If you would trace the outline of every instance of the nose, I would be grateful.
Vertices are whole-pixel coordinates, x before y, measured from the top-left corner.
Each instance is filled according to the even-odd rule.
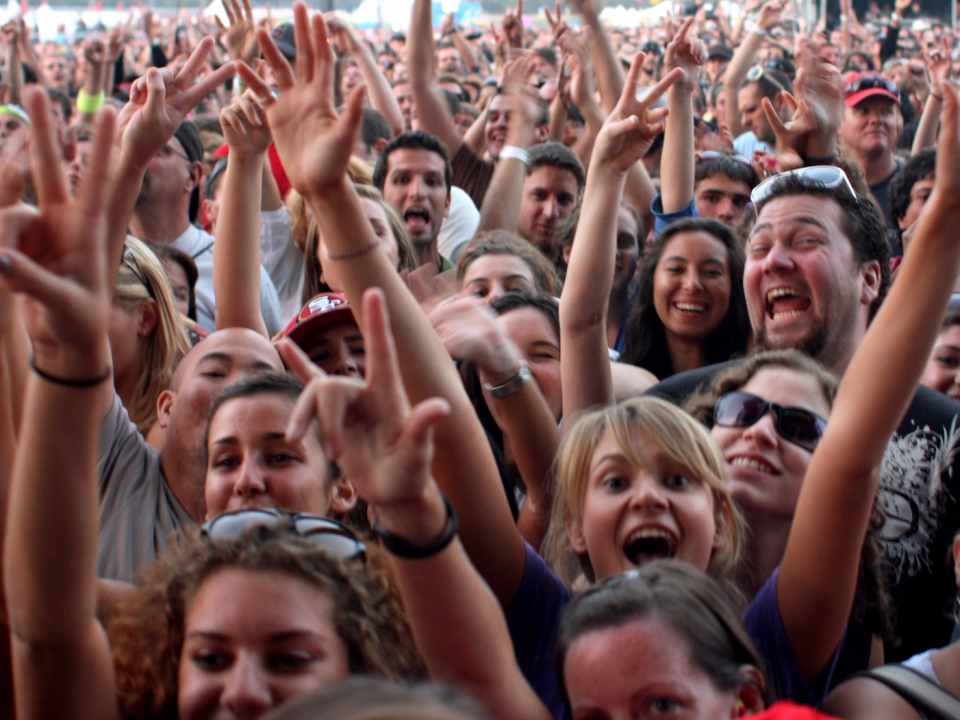
[[[636,510],[655,511],[666,509],[668,504],[661,485],[657,478],[646,474],[637,480],[631,499],[631,508]]]
[[[420,175],[415,175],[409,186],[409,190],[411,197],[422,198],[426,196],[426,185],[423,179]]]
[[[335,350],[333,356],[330,361],[330,368],[325,370],[328,374],[342,376],[355,377],[359,375],[359,369],[352,355],[345,346],[342,345]]]
[[[265,479],[262,469],[256,461],[252,457],[248,457],[243,460],[240,471],[234,486],[235,493],[243,497],[247,497],[260,495],[264,493],[266,489]]]
[[[544,204],[544,213],[547,217],[555,219],[559,218],[560,212],[559,204],[554,196],[550,196]]]
[[[743,435],[745,439],[752,440],[756,445],[764,447],[776,447],[779,443],[779,435],[776,430],[774,410],[770,410],[754,424],[744,429]]]
[[[701,279],[698,272],[691,270],[684,274],[682,284],[683,288],[689,292],[700,290],[703,287]]]
[[[272,695],[269,684],[259,663],[247,653],[241,652],[228,672],[221,695],[220,702],[221,706],[230,709],[237,718],[256,718],[272,707]]]
[[[718,219],[725,223],[732,223],[735,217],[734,206],[733,200],[729,198],[724,198],[719,205],[718,214]]]
[[[763,259],[763,264],[762,268],[764,273],[776,273],[788,270],[793,266],[792,258],[788,250],[779,243],[774,243]]]
[[[502,283],[498,281],[492,282],[487,295],[483,299],[485,304],[490,304],[503,295],[506,291]]]

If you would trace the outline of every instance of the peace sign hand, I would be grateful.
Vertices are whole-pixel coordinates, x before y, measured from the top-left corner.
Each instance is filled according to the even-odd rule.
[[[646,153],[657,134],[663,131],[663,120],[669,112],[666,107],[650,110],[651,106],[682,76],[683,71],[676,67],[648,91],[643,100],[637,100],[637,78],[646,56],[643,52],[638,52],[634,57],[624,85],[620,100],[605,122],[596,139],[591,164],[598,163],[605,167],[599,172],[614,173],[624,173]]]
[[[170,140],[181,123],[198,104],[235,72],[234,62],[228,62],[196,82],[198,76],[215,41],[208,37],[204,37],[190,56],[180,71],[174,75],[173,70],[150,68],[145,76],[134,82],[131,88],[130,100],[121,110],[117,118],[117,140],[124,154],[132,157],[150,159]]]
[[[87,379],[100,376],[109,360],[105,342],[112,289],[106,287],[107,270],[105,193],[108,183],[115,117],[112,109],[103,109],[95,118],[94,148],[76,199],[71,195],[51,118],[46,94],[40,89],[26,89],[23,96],[32,120],[30,152],[33,182],[38,195],[38,209],[11,203],[0,210],[0,236],[5,246],[0,251],[0,278],[10,289],[27,297],[23,310],[24,320],[32,340],[36,365],[49,374],[66,379]],[[4,181],[17,180],[5,170]],[[7,203],[16,198],[8,195]]]

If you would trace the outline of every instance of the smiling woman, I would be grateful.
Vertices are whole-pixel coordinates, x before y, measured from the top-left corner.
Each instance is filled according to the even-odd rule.
[[[629,321],[624,361],[651,371],[661,380],[676,373],[731,359],[746,352],[750,331],[743,288],[744,255],[730,228],[715,220],[690,218],[672,223],[659,236],[644,259],[639,289]]]

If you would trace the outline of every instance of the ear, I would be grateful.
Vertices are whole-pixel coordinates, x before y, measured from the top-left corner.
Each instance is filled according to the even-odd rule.
[[[760,713],[765,709],[764,694],[765,682],[762,675],[757,668],[751,665],[743,665],[739,671],[744,678],[744,683],[736,690],[737,712],[735,718]]]
[[[549,136],[549,124],[542,124],[537,127],[536,132],[536,143],[542,143],[546,142]]]
[[[562,245],[562,251],[563,259],[565,263],[569,264],[570,256],[572,252],[572,244],[567,245]]]
[[[587,554],[587,547],[583,531],[582,522],[574,519],[568,516],[565,522],[566,531],[572,547],[577,554]]]
[[[381,138],[375,141],[371,149],[374,157],[374,162],[379,158],[387,144],[388,144],[388,140]]]
[[[446,200],[444,208],[444,218],[449,217],[452,196],[450,191],[448,189],[448,194]]]
[[[195,188],[199,186],[203,173],[202,164],[197,161],[190,163],[188,170],[189,174],[189,178],[187,188],[190,193]]]
[[[160,427],[164,429],[168,429],[169,421],[174,403],[176,398],[176,393],[168,389],[162,391],[159,395],[157,401],[157,421]]]
[[[882,274],[879,261],[874,260],[866,263],[861,267],[861,273],[864,281],[861,293],[861,304],[868,306],[872,304],[880,294],[880,289],[882,278]]]
[[[148,336],[154,329],[158,321],[158,307],[156,301],[152,298],[147,298],[140,304],[139,317],[138,335],[142,337]]]
[[[337,480],[333,485],[331,489],[330,504],[328,511],[328,515],[342,515],[348,512],[354,508],[358,500],[358,496],[356,491],[349,479],[344,476]]]
[[[959,532],[955,538],[954,538],[952,547],[953,552],[955,575],[960,583],[960,534]]]

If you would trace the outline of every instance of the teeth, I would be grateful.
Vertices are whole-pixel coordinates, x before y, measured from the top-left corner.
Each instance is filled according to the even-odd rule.
[[[742,467],[767,474],[774,474],[774,469],[769,465],[758,460],[744,457],[736,457],[729,463],[735,466]]]
[[[787,320],[796,318],[800,317],[804,315],[804,311],[799,311],[795,310],[793,311],[774,313],[773,316],[773,320]]]
[[[768,303],[769,303],[778,298],[790,296],[795,297],[801,297],[800,293],[790,288],[779,288],[768,291],[766,298]]]
[[[675,303],[674,306],[678,309],[682,311],[693,312],[704,312],[706,308],[704,305],[687,303]]]
[[[651,527],[645,527],[637,530],[628,537],[627,542],[630,543],[640,540],[657,539],[667,540],[672,542],[673,538],[672,534],[661,528]]]

